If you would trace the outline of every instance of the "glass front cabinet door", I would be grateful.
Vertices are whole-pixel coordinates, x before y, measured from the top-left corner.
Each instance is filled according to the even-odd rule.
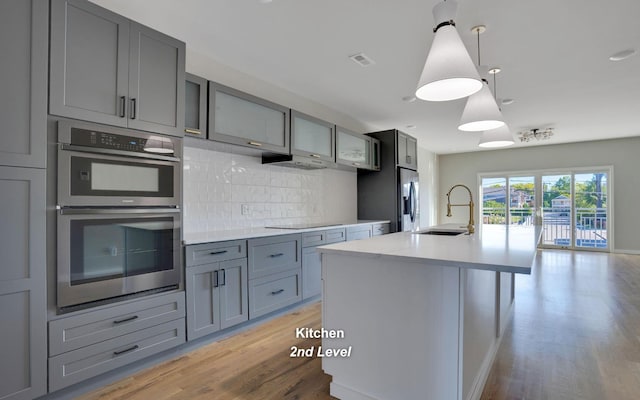
[[[336,159],[338,164],[350,166],[357,168],[366,169],[371,169],[371,139],[370,137],[352,132],[340,127],[336,127],[337,146]]]
[[[289,109],[285,107],[254,96],[213,82],[209,82],[209,139],[222,142],[278,153],[289,154]]]
[[[308,115],[292,110],[291,111],[291,154],[310,157],[320,159],[331,163],[335,163],[335,156],[334,152],[335,146],[335,125]]]
[[[184,130],[185,134],[196,137],[207,138],[207,80],[203,78],[187,73],[185,85],[185,126]]]

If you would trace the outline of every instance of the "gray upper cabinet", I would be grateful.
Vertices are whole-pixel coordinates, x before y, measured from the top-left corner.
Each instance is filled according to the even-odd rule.
[[[0,272],[0,320],[2,324],[0,331],[0,399],[11,400],[36,398],[46,393],[47,375],[46,299],[45,294],[46,269],[45,252],[45,169],[0,167],[0,219],[2,223],[2,241],[0,241],[0,253],[3,257]]]
[[[370,158],[371,162],[371,169],[375,171],[380,171],[381,167],[381,143],[378,139],[371,137],[371,154]]]
[[[51,114],[95,122],[181,136],[184,124],[184,83],[185,47],[184,43],[131,21],[119,15],[83,0],[53,0],[51,11],[51,42],[49,110]]]
[[[306,156],[323,160],[331,163],[335,163],[335,125],[311,116],[292,110],[291,113],[291,154],[295,155]]]
[[[46,108],[48,25],[48,2],[44,0],[3,0],[0,4],[0,68],[0,86],[3,92],[0,101],[0,165],[45,168],[46,129]]]
[[[399,166],[417,170],[417,140],[414,138],[408,135],[398,131],[397,136],[397,163]]]
[[[347,130],[340,127],[336,126],[336,161],[338,164],[350,166],[363,169],[371,169],[371,137],[355,133]]]
[[[285,107],[234,89],[209,81],[209,109],[208,138],[212,140],[283,154],[289,153],[289,109]]]
[[[129,81],[129,127],[136,129],[168,134],[183,135],[184,125],[185,43],[139,24],[132,22],[130,34]]]
[[[203,78],[187,73],[186,72],[185,87],[185,127],[184,131],[186,135],[202,138],[207,138],[207,80]]]

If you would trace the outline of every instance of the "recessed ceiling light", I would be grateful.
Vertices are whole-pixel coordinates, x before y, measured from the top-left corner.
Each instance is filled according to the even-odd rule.
[[[413,102],[417,99],[416,98],[415,96],[406,96],[401,99],[405,102]]]
[[[501,68],[499,67],[493,67],[488,70],[488,73],[494,75],[501,72]]]
[[[506,99],[502,99],[501,102],[502,105],[509,105],[514,103],[515,101],[514,99],[508,98],[504,98]]]
[[[634,49],[627,49],[619,52],[615,53],[609,57],[610,62],[611,61],[621,61],[626,59],[636,54],[636,50]]]

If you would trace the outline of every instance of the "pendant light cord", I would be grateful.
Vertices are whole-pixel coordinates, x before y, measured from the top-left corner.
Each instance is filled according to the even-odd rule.
[[[477,36],[477,40],[478,58],[478,66],[482,65],[481,64],[480,57],[480,28],[476,29]]]

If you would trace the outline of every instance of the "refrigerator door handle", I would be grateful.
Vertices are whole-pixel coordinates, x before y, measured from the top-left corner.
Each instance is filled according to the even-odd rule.
[[[415,187],[414,182],[410,182],[409,195],[410,210],[409,215],[410,213],[410,219],[412,223],[415,222],[416,211],[415,198]]]

